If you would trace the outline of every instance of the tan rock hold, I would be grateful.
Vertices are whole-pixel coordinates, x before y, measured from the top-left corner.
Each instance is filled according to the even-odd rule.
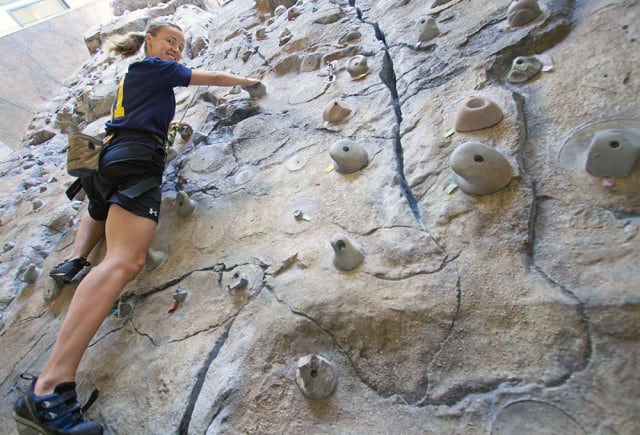
[[[323,54],[321,53],[313,53],[303,56],[300,65],[300,71],[304,72],[308,72],[318,70],[320,67]]]
[[[291,55],[287,56],[280,60],[273,66],[273,71],[277,74],[275,75],[281,76],[289,73],[296,72],[300,69],[302,60],[296,53]]]
[[[369,69],[366,56],[360,55],[356,55],[349,60],[347,64],[347,71],[350,75],[353,80],[357,80],[363,78],[369,73]]]
[[[339,44],[345,46],[360,39],[362,36],[361,32],[357,29],[353,29],[348,31],[341,36],[338,41]]]
[[[455,121],[455,130],[461,132],[475,131],[493,126],[499,123],[503,118],[503,112],[497,104],[489,98],[482,96],[471,96],[463,101],[458,111]]]
[[[342,105],[337,101],[333,101],[326,106],[323,112],[323,119],[328,122],[333,123],[339,123],[347,121],[350,117],[352,113],[352,109],[346,107]]]
[[[451,167],[454,173],[452,178],[458,186],[466,193],[481,195],[491,194],[503,188],[510,182],[512,175],[512,169],[507,159],[499,152],[482,144],[473,142],[468,142],[455,149],[451,155],[449,161]]]

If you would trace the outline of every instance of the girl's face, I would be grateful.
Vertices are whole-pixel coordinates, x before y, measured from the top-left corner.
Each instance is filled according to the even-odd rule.
[[[160,59],[167,61],[177,61],[181,60],[185,42],[182,32],[175,28],[170,26],[164,26],[158,29],[155,36],[149,33],[145,35],[146,49],[146,53],[147,57],[152,57],[156,56]]]

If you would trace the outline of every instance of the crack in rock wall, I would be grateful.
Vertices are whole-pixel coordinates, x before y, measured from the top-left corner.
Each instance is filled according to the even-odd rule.
[[[605,180],[559,158],[578,136],[602,120],[638,119],[639,2],[539,0],[540,14],[523,25],[509,25],[510,1],[341,0],[189,2],[175,0],[167,3],[116,2],[116,18],[86,36],[91,58],[30,125],[22,153],[0,164],[1,289],[3,366],[0,370],[1,427],[12,427],[11,405],[26,386],[17,374],[41,370],[77,283],[69,284],[51,304],[42,299],[49,269],[69,255],[84,201],[68,202],[62,193],[72,180],[64,171],[67,135],[78,129],[99,136],[127,62],[111,57],[100,46],[112,35],[143,29],[149,19],[171,19],[185,29],[185,65],[260,77],[268,94],[259,100],[227,88],[176,88],[176,118],[194,128],[191,137],[175,139],[176,157],[166,166],[160,222],[146,268],[127,286],[88,349],[78,375],[81,398],[95,386],[102,394],[88,415],[114,433],[427,433],[635,433],[640,412],[637,379],[640,310],[638,165],[629,177]],[[484,146],[470,156],[476,165],[498,154],[511,170],[507,184],[487,194],[467,193],[466,175],[453,159],[473,142]],[[306,399],[296,382],[297,361],[308,354],[321,355],[332,364],[339,379],[334,393],[324,400]],[[454,128],[463,105],[488,99],[503,112],[499,122],[477,131]],[[341,139],[365,149],[368,163],[356,171],[343,174],[328,152]],[[519,57],[535,57],[543,67],[525,82],[508,80]],[[365,259],[351,271],[338,270],[336,257],[347,243]],[[329,122],[322,113],[337,105],[351,110],[345,119]],[[185,192],[196,207],[191,215],[182,216],[177,192]],[[471,187],[496,180],[495,171],[486,165]],[[357,56],[368,68],[354,77],[351,62]],[[170,314],[175,292],[187,294]],[[105,247],[99,246],[89,260],[99,262]],[[439,29],[427,38],[426,25]]]

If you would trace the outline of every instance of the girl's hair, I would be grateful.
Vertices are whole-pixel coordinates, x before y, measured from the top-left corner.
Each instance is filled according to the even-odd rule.
[[[111,40],[111,44],[109,51],[124,58],[132,56],[138,52],[145,42],[146,33],[156,36],[158,31],[163,27],[168,26],[172,27],[182,32],[181,27],[176,24],[168,22],[160,22],[156,21],[148,24],[144,32],[130,32],[123,36],[116,37]]]

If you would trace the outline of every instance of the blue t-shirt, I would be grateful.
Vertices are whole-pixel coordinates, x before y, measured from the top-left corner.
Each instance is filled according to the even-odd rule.
[[[191,79],[192,70],[176,62],[162,60],[156,57],[150,57],[130,65],[127,72],[120,82],[117,96],[112,108],[112,119],[106,122],[107,133],[120,128],[145,131],[163,139],[167,137],[169,125],[175,114],[175,96],[173,88],[177,86],[188,86]]]

